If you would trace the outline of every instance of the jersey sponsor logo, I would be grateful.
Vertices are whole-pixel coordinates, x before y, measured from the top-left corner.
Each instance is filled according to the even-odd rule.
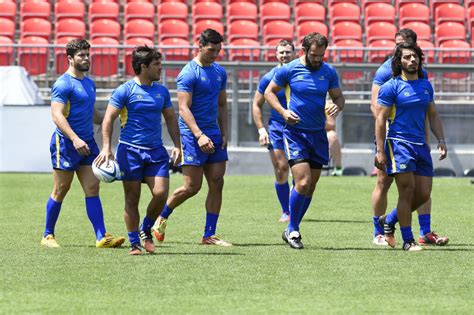
[[[219,75],[217,78],[217,82],[218,80],[219,82],[223,80],[222,79]]]
[[[161,94],[157,94],[156,97],[158,99],[162,98],[161,97]]]
[[[206,81],[207,80],[206,77],[201,77],[201,81]]]
[[[292,154],[293,156],[297,156],[299,153],[299,151],[293,151]]]
[[[77,91],[80,92],[82,92],[83,91],[81,87],[77,87]]]
[[[325,77],[324,76],[320,76],[319,79],[320,80],[325,80]]]
[[[403,170],[407,168],[407,165],[405,164],[400,164],[400,169]]]
[[[404,92],[404,94],[403,95],[407,97],[411,95],[410,94],[409,92]]]
[[[186,156],[186,158],[185,158],[188,162],[192,162],[194,159],[194,157],[192,156]]]

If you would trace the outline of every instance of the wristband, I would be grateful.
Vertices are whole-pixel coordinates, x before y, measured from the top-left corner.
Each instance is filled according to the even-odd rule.
[[[438,140],[438,143],[442,143],[446,144],[446,141],[442,139],[443,140]]]
[[[196,140],[198,140],[202,137],[204,133],[201,131],[201,134],[200,132],[199,136],[196,137]]]
[[[267,134],[266,129],[263,127],[262,127],[258,129],[259,136],[263,136],[263,135]]]

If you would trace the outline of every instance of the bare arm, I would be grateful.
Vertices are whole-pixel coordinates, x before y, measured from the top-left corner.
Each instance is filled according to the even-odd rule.
[[[94,162],[96,165],[100,165],[105,162],[107,164],[109,159],[114,159],[111,149],[111,140],[113,129],[113,123],[120,113],[121,110],[109,104],[106,109],[106,110],[102,124],[102,149],[100,153]]]
[[[262,107],[265,101],[264,97],[261,93],[257,91],[255,94],[253,101],[252,107],[252,111],[253,119],[258,131],[259,135],[259,142],[261,146],[265,146],[269,144],[269,139],[268,134],[264,126],[263,121],[262,111]]]
[[[222,90],[219,95],[218,98],[218,122],[222,137],[223,143],[223,147],[227,147],[228,135],[227,137],[228,130],[227,128],[228,124],[228,120],[227,99],[227,95],[225,90]]]
[[[431,130],[437,139],[438,143],[437,147],[439,151],[440,155],[439,156],[439,160],[444,160],[447,156],[448,150],[446,144],[444,136],[444,129],[439,115],[436,109],[435,103],[431,102],[429,106],[427,111],[429,123],[431,128]]]
[[[387,159],[384,148],[386,137],[386,122],[388,118],[390,112],[390,108],[381,105],[377,105],[378,107],[376,111],[377,115],[376,116],[375,126],[376,144],[377,151],[375,161],[375,166],[381,170],[385,171],[387,164]]]
[[[171,156],[173,160],[175,165],[179,162],[181,153],[180,136],[179,129],[177,121],[176,116],[172,107],[168,107],[170,108],[163,109],[163,116],[164,116],[168,131],[171,137],[174,144],[174,147],[171,152]]]
[[[374,84],[372,85],[371,94],[371,103],[370,108],[373,115],[374,119],[376,119],[378,106],[377,105],[377,100],[380,87],[379,85]]]
[[[103,121],[104,117],[104,113],[103,115],[101,112],[94,108],[94,114],[93,118],[94,120],[94,124],[99,125],[101,125]]]
[[[326,111],[328,115],[333,117],[338,115],[337,114],[342,111],[345,105],[345,99],[343,95],[342,91],[339,87],[334,89],[330,89],[328,92],[332,100],[333,104],[328,104],[330,105],[326,107]]]
[[[283,88],[279,86],[272,80],[267,87],[264,94],[265,99],[271,107],[277,111],[284,119],[288,124],[293,125],[299,122],[300,119],[295,113],[288,109],[285,109],[280,103],[276,94]]]

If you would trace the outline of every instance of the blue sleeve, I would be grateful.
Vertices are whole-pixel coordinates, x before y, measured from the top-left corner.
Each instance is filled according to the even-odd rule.
[[[331,78],[329,84],[329,90],[339,88],[339,81],[337,73],[338,72],[334,69],[336,68],[331,68]]]
[[[381,86],[388,81],[391,77],[392,76],[391,69],[388,72],[386,67],[380,66],[382,67],[379,67],[375,74],[373,81],[373,84],[380,86]]]
[[[172,104],[170,94],[168,89],[166,88],[164,88],[165,99],[163,109],[170,108],[172,108]]]
[[[395,102],[395,90],[394,85],[392,80],[390,80],[382,85],[379,91],[378,96],[377,103],[383,106],[388,107],[392,107]]]
[[[192,93],[194,85],[195,79],[194,73],[191,72],[186,69],[185,69],[178,75],[177,82],[177,91],[180,92],[187,92]]]
[[[117,88],[117,89],[113,91],[111,96],[109,100],[109,104],[119,109],[121,109],[126,106],[127,92],[126,85],[122,85]]]
[[[69,97],[72,91],[71,86],[67,81],[63,80],[60,80],[56,81],[52,88],[51,93],[51,102],[56,102],[64,104],[64,105],[67,104]]]
[[[221,91],[224,90],[225,92],[227,85],[227,74],[223,67],[222,69],[222,80]]]
[[[428,82],[430,97],[430,102],[433,102],[434,100],[434,90],[431,83],[427,80]]]
[[[260,94],[263,95],[264,95],[265,91],[269,84],[271,80],[271,76],[268,75],[268,73],[264,75],[260,81],[257,89]]]
[[[289,67],[286,65],[277,69],[276,68],[275,74],[272,80],[277,85],[281,87],[285,87],[286,86],[288,82],[288,79]]]

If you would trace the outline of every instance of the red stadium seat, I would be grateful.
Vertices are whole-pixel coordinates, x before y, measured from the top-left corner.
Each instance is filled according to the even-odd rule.
[[[241,61],[255,61],[260,60],[260,48],[261,44],[257,41],[251,39],[245,38],[241,38],[233,41],[229,44],[229,60],[234,61],[240,60]],[[245,46],[250,48],[231,48],[236,46]]]
[[[45,20],[41,18],[29,18],[22,22],[20,26],[20,33],[21,37],[32,36],[38,36],[42,37],[47,40],[49,40],[52,32],[52,26],[50,22]]]
[[[288,4],[289,1],[287,0],[259,0],[259,7],[261,8],[263,4],[274,2],[279,2],[283,3]]]
[[[444,51],[439,52],[439,63],[464,64],[471,64],[471,55],[470,51],[459,51],[462,49],[470,49],[471,47],[468,43],[463,40],[449,40],[444,42],[438,47],[450,50]],[[447,79],[465,79],[469,77],[468,73],[464,72],[454,72],[450,73],[444,73],[443,77]]]
[[[227,29],[228,31],[228,42],[232,42],[234,39],[245,38],[249,39],[258,40],[259,31],[258,26],[255,22],[244,20],[238,20],[229,24]]]
[[[367,6],[371,5],[375,3],[381,3],[392,4],[392,1],[390,0],[362,0],[360,1],[362,8],[362,10],[364,13],[367,7]]]
[[[195,4],[205,2],[212,2],[221,4],[221,0],[193,0],[193,4]]]
[[[437,7],[435,11],[435,24],[439,24],[445,22],[458,22],[464,24],[466,17],[466,11],[463,6],[453,3],[446,3],[448,4],[443,4]]]
[[[124,5],[124,21],[127,22],[134,19],[138,19],[147,20],[154,23],[155,15],[155,7],[152,3],[146,2],[131,2]]]
[[[425,4],[425,0],[395,0],[395,7],[397,12],[399,12],[400,8],[405,5],[408,4],[412,3],[416,3]]]
[[[72,18],[66,18],[68,19],[63,19],[57,22],[56,25],[55,38],[57,39],[61,37],[65,37],[86,38],[86,26],[84,22],[80,20]]]
[[[188,12],[188,7],[185,3],[179,2],[163,2],[165,3],[161,3],[158,7],[158,22],[160,23],[165,20],[168,19],[176,19],[181,20],[187,22]]]
[[[474,5],[470,7],[469,7],[467,11],[467,20],[468,24],[467,25],[470,30],[474,25]],[[471,33],[471,37],[474,38],[472,35],[472,31]]]
[[[224,27],[222,23],[217,21],[211,20],[201,20],[194,25],[193,36],[193,41],[197,40],[200,36],[201,33],[205,30],[209,28],[213,29],[222,35],[224,34]]]
[[[334,5],[334,4],[341,3],[347,3],[358,4],[358,0],[328,0],[328,6],[330,7]]]
[[[273,21],[265,24],[263,31],[263,41],[265,45],[269,40],[277,38],[278,39],[285,39],[290,41],[294,41],[294,27],[291,23],[284,21]]]
[[[85,16],[85,7],[84,3],[74,0],[66,0],[68,1],[56,2],[54,6],[55,16],[55,20],[58,21],[62,19],[69,18],[74,18],[83,21]]]
[[[275,48],[281,40],[279,39],[271,39],[273,40],[269,40],[266,44],[269,48],[270,49],[265,50],[264,55],[264,60],[266,61],[273,62],[277,62],[276,53]]]
[[[435,13],[437,8],[442,5],[445,4],[450,3],[461,4],[461,1],[459,0],[431,0],[429,1],[430,5],[430,11],[432,16],[434,16]]]
[[[108,19],[98,19],[93,22],[90,26],[90,38],[93,39],[97,37],[108,37],[112,38],[116,40],[120,40],[121,28],[120,24],[118,22]],[[101,41],[105,42],[104,40]]]
[[[154,40],[155,32],[155,25],[151,21],[143,19],[134,19],[125,23],[124,28],[124,39],[135,37],[148,38],[146,39]]]
[[[51,13],[51,6],[49,2],[38,0],[33,0],[35,1],[21,3],[20,8],[20,15],[21,21],[31,18],[42,18],[49,21]]]
[[[363,50],[354,49],[348,49],[346,50],[335,50],[332,54],[332,59],[334,62],[353,63],[360,63],[364,62],[364,54]],[[360,80],[364,78],[364,71],[342,71],[342,79],[344,82]],[[347,47],[362,48],[364,47],[362,42],[356,40],[348,39],[344,39],[334,43],[333,46],[339,48]]]
[[[407,28],[413,30],[417,35],[418,40],[426,40],[431,41],[432,31],[430,26],[429,25],[422,22],[412,22],[401,25],[401,28]]]
[[[26,45],[33,45],[30,47],[26,47],[18,48],[19,65],[25,68],[30,75],[39,75],[47,73],[48,54],[49,50],[47,47],[49,45],[49,41],[43,37],[33,36],[28,36],[20,39],[19,43]]]
[[[227,6],[234,3],[240,2],[244,2],[251,3],[255,4],[255,0],[227,0]]]
[[[347,3],[337,3],[333,5],[329,9],[329,15],[330,27],[334,26],[335,23],[349,21],[360,23],[361,19],[361,15],[360,8],[358,5],[351,3]]]
[[[227,8],[227,15],[226,13],[228,23],[237,20],[247,20],[257,22],[257,18],[258,14],[257,11],[257,7],[254,3],[244,2],[238,2],[230,4]]]
[[[308,34],[312,32],[316,32],[321,34],[325,36],[327,39],[328,35],[328,28],[326,24],[319,21],[307,21],[303,22],[297,26],[297,42],[300,43],[303,38]]]
[[[14,22],[16,17],[17,7],[16,2],[15,2],[8,0],[0,0],[0,18],[5,18],[10,20]]]
[[[109,19],[114,21],[114,22],[118,20],[119,15],[120,11],[120,7],[118,3],[114,2],[94,2],[89,5],[89,22],[90,24],[97,20],[102,19]]]
[[[404,4],[400,7],[399,16],[399,26],[403,25],[409,22],[421,22],[425,23],[429,25],[430,21],[430,12],[429,7],[421,3],[408,3]]]
[[[369,51],[368,54],[368,61],[371,63],[380,63],[384,62],[387,56],[393,53],[394,48],[396,43],[392,40],[375,40],[369,44],[369,48],[378,48],[383,50],[377,50]]]
[[[165,60],[174,60],[189,61],[190,55],[190,48],[187,48],[191,45],[188,41],[181,38],[168,38],[163,40],[160,45],[163,49],[162,50],[164,57],[165,55]],[[186,48],[167,48],[167,46],[186,46]]]
[[[362,41],[362,28],[358,23],[352,22],[339,22],[334,25],[331,31],[332,37],[332,41],[333,43],[339,40],[346,39],[351,39],[355,40]]]
[[[8,66],[13,65],[14,60],[13,57],[13,48],[11,47],[0,47],[0,66]],[[13,42],[11,38],[4,36],[0,36],[0,44],[9,44],[13,45]]]
[[[268,22],[280,20],[283,21],[290,21],[291,13],[290,6],[287,4],[279,2],[272,2],[266,3],[260,8],[260,20],[261,22],[260,27],[263,28]]]
[[[392,23],[382,22],[375,22],[368,26],[366,30],[366,43],[370,45],[371,42],[379,40],[392,40],[395,36],[397,30],[396,26]]]
[[[295,11],[295,21],[297,25],[301,24],[302,22],[309,21],[319,21],[325,24],[326,16],[326,10],[324,6],[318,3],[305,2],[307,3],[301,3],[296,6]]]
[[[395,8],[391,4],[383,3],[374,3],[367,6],[365,10],[365,23],[366,27],[371,24],[375,22],[385,22],[394,24],[395,20]]]
[[[435,40],[436,46],[440,46],[443,41],[454,40],[460,40],[464,41],[466,38],[466,29],[464,25],[460,23],[452,22],[447,22],[439,24],[435,28]]]
[[[221,3],[211,2],[201,2],[195,4],[192,8],[193,24],[200,20],[206,19],[210,19],[222,22],[223,14],[223,9]]]
[[[156,2],[160,3],[175,2],[179,2],[187,4],[188,1],[186,0],[159,0]]]
[[[0,18],[0,36],[7,37],[14,41],[15,38],[15,22],[9,19],[5,18]]]
[[[90,58],[91,60],[91,75],[103,77],[116,75],[118,72],[118,60],[119,50],[118,48],[102,47],[97,46],[104,45],[119,45],[119,41],[111,37],[96,37],[91,40]]]
[[[134,49],[135,48],[125,48],[124,56],[124,60],[125,74],[129,76],[133,76],[136,74],[135,73],[132,66],[132,53]],[[153,47],[154,45],[152,40],[146,38],[138,37],[134,37],[125,40],[125,45],[130,46],[143,46],[145,45],[149,47]]]
[[[422,48],[425,58],[424,62],[427,63],[434,63],[435,61],[435,53],[434,48],[435,48],[434,44],[430,41],[421,39],[418,38],[417,43],[420,48]]]
[[[181,20],[169,19],[170,20],[165,20],[160,23],[159,26],[158,38],[159,42],[166,38],[181,38],[188,41],[189,35],[189,27],[188,23]]]

